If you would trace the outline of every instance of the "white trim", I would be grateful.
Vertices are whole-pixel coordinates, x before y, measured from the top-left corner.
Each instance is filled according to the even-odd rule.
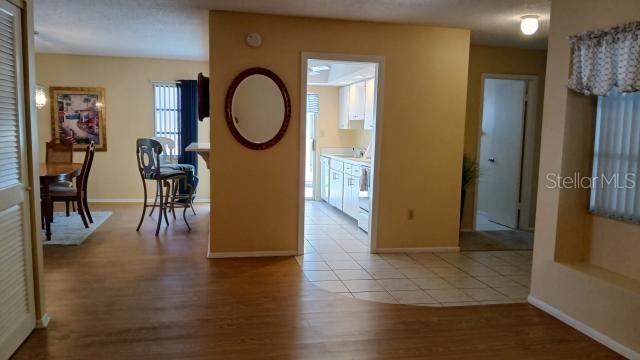
[[[528,301],[530,304],[547,313],[577,330],[590,337],[596,341],[625,357],[636,360],[640,360],[640,353],[637,352],[623,345],[604,334],[577,320],[539,299],[529,294]]]
[[[307,77],[307,64],[309,59],[336,60],[376,63],[377,71],[376,98],[376,118],[373,143],[374,147],[374,154],[372,166],[373,175],[372,182],[372,199],[369,236],[370,240],[370,253],[377,253],[377,247],[379,203],[380,173],[381,157],[383,109],[383,100],[385,56],[313,52],[301,52],[300,80],[300,109],[299,134],[300,138],[299,161],[299,184],[298,239],[298,247],[297,254],[301,256],[304,252],[304,220],[305,198],[304,194],[305,186],[305,167],[306,107]]]
[[[286,250],[282,251],[258,251],[236,252],[209,252],[207,256],[209,258],[238,258],[261,257],[275,257],[290,256],[294,256],[298,255],[298,252],[294,250]]]
[[[530,172],[534,172],[538,169],[532,164],[535,160],[535,154],[528,154],[528,152],[535,152],[535,147],[536,131],[538,124],[538,111],[537,107],[538,97],[538,76],[534,75],[504,74],[483,73],[481,76],[480,101],[478,129],[476,136],[477,140],[476,155],[476,162],[480,156],[483,118],[484,94],[485,80],[490,79],[523,80],[527,82],[528,97],[526,100],[528,105],[526,110],[523,133],[523,146],[521,152],[521,168],[520,177],[531,176]],[[523,195],[523,190],[529,191],[533,188],[537,189],[537,184],[530,184],[530,189],[524,189],[524,184],[520,180],[520,196],[523,201],[522,205],[528,207],[527,211],[520,211],[520,217],[518,220],[518,229],[521,229],[522,213],[528,215],[536,210],[532,203],[536,200]],[[474,192],[473,229],[477,229],[477,219],[479,190],[478,192],[479,182],[477,179],[474,183]],[[530,141],[534,141],[533,145]]]
[[[90,198],[87,202],[94,203],[142,203],[144,199],[140,198]],[[211,203],[210,198],[196,198],[195,203]]]
[[[42,329],[47,328],[49,323],[51,319],[48,315],[48,314],[45,313],[42,317],[42,318],[36,321],[36,328],[38,329]]]
[[[413,253],[432,252],[436,253],[455,252],[460,252],[460,247],[457,246],[453,247],[430,247],[408,248],[378,248],[376,252],[379,253]]]

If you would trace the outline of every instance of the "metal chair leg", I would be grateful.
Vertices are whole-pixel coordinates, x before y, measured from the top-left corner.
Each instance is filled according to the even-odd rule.
[[[159,201],[160,199],[158,221],[156,230],[155,234],[156,238],[159,234],[160,227],[162,222],[162,218],[164,206],[163,192],[162,187],[160,180],[156,180],[158,181]]]
[[[183,219],[185,223],[189,230],[190,232],[191,230],[191,228],[188,222],[186,216],[186,212],[187,208],[186,205],[183,209]]]
[[[136,229],[136,231],[139,231],[144,219],[147,206],[147,192],[146,183],[144,179],[143,180],[143,191],[144,195],[143,206],[143,210],[142,215],[140,219],[139,223]]]
[[[154,211],[157,204],[158,196],[158,189],[156,189],[156,192],[153,205],[152,204],[152,208],[150,212],[149,216],[152,216]]]
[[[167,181],[165,181],[166,193],[166,197],[164,202],[164,206],[162,208],[160,216],[164,216],[165,222],[168,228],[169,225],[167,213],[167,209],[171,206],[170,199],[170,192],[171,188],[170,187],[170,183]]]
[[[69,217],[70,215],[70,203],[71,202],[67,201],[65,203],[65,209],[66,217]]]
[[[172,189],[171,190],[172,197],[171,202],[171,211],[175,222],[176,218],[175,207],[175,203],[177,191],[176,180],[174,180],[176,179],[172,180],[171,185]]]
[[[190,200],[189,207],[190,207],[192,211],[194,216],[196,216],[197,215],[193,206],[193,200]]]

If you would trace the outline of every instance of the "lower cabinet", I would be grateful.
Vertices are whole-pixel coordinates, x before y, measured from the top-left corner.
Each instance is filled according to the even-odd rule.
[[[343,209],[343,184],[344,180],[343,178],[344,174],[331,168],[330,173],[329,200],[329,203],[335,207],[341,210]]]
[[[333,206],[355,219],[358,219],[360,215],[359,200],[360,178],[362,167],[357,165],[341,161],[331,158],[323,157],[321,159],[321,198]]]
[[[343,212],[352,217],[357,219],[359,215],[359,198],[358,200],[359,192],[359,178],[351,175],[346,174],[344,175],[343,190]]]

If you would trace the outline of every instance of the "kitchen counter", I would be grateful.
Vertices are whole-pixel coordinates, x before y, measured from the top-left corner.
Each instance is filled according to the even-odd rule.
[[[362,166],[371,167],[371,158],[358,158],[345,155],[322,154],[321,156],[327,157],[333,159],[343,162],[348,163],[355,165]]]

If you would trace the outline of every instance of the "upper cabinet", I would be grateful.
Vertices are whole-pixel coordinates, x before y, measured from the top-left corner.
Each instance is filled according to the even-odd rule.
[[[365,82],[365,106],[364,129],[372,130],[375,128],[376,110],[376,85],[375,78],[371,78]]]
[[[356,120],[365,120],[365,81],[349,85],[349,120],[353,121]]]
[[[349,85],[341,87],[339,95],[339,129],[373,129],[375,122],[375,80],[371,79],[366,81],[362,81]]]
[[[349,119],[349,110],[350,86],[344,86],[339,89],[339,129],[347,129],[356,128],[351,126]]]

